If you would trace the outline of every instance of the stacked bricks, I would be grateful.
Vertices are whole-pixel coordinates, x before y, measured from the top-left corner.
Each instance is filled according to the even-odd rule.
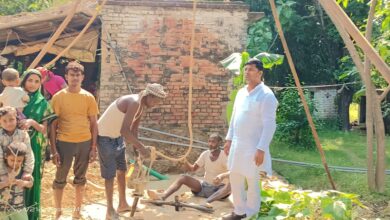
[[[161,1],[157,2],[141,1],[116,1],[112,0],[107,3],[102,13],[102,51],[99,102],[101,113],[118,97],[130,93],[126,86],[128,82],[132,88],[134,94],[144,89],[147,83],[160,83],[165,87],[169,94],[168,98],[157,108],[148,111],[141,125],[181,135],[188,136],[187,121],[188,94],[191,32],[192,28],[192,2]],[[241,52],[245,46],[248,8],[242,3],[199,3],[196,13],[195,45],[194,49],[192,119],[195,138],[204,140],[212,132],[218,132],[224,137],[227,127],[225,110],[229,95],[229,85],[230,73],[223,69],[219,62],[234,52]],[[120,68],[116,60],[115,50],[125,73],[125,79],[120,72]]]

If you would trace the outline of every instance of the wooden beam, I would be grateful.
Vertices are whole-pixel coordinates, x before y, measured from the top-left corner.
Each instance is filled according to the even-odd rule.
[[[329,168],[326,161],[325,154],[321,145],[316,128],[307,103],[297,72],[290,52],[285,38],[279,18],[274,0],[269,0],[271,6],[272,12],[275,22],[284,50],[286,56],[297,88],[299,94],[310,126],[317,148],[319,151],[322,162],[323,165],[328,177],[328,179],[332,187],[332,189],[336,190],[336,186],[330,173]]]
[[[373,126],[375,126],[375,132],[377,144],[377,160],[375,176],[375,186],[369,186],[371,190],[374,187],[375,187],[378,192],[383,192],[384,188],[385,164],[385,159],[383,155],[385,155],[385,138],[383,118],[380,105],[380,101],[378,97],[374,86],[371,79],[371,75],[364,73],[365,69],[353,42],[350,36],[342,22],[344,20],[335,14],[335,11],[328,7],[323,7],[329,16],[332,20],[344,41],[351,56],[366,87],[367,107],[366,113],[367,135],[367,143],[368,151],[372,150],[370,146],[372,146],[373,136]],[[373,171],[373,164],[369,163],[368,168],[372,179]],[[372,184],[372,181],[368,183]],[[372,155],[367,155],[370,157]]]
[[[41,60],[43,57],[52,46],[58,38],[69,23],[72,19],[81,1],[82,0],[77,0],[69,11],[65,19],[64,20],[53,35],[45,45],[37,56],[33,61],[28,68],[29,69],[35,68]]]
[[[356,42],[357,45],[363,50],[365,55],[369,58],[371,62],[377,69],[389,84],[390,82],[390,68],[385,62],[379,55],[367,40],[360,32],[359,30],[349,17],[337,3],[333,0],[318,0],[322,7],[328,11],[333,11],[336,18],[340,21],[341,25]],[[330,14],[327,15],[331,16]]]
[[[366,122],[367,144],[367,176],[368,186],[371,191],[375,191],[376,187],[376,181],[374,165],[374,153],[373,155],[374,149],[373,141],[374,129],[374,114],[372,106],[376,104],[380,105],[380,100],[378,104],[375,99],[377,98],[376,91],[371,79],[371,63],[366,54],[364,57],[364,71],[361,73],[370,80],[366,87]],[[377,0],[372,0],[367,21],[366,27],[366,31],[365,36],[368,42],[371,42],[373,21],[375,13],[375,7],[377,3]]]
[[[104,5],[106,4],[107,0],[103,0],[101,4],[97,6],[97,7],[95,12],[88,22],[81,31],[77,37],[75,37],[73,41],[62,51],[51,61],[44,66],[46,67],[55,64],[55,62],[65,54],[74,44],[78,42],[78,41],[84,34],[92,24],[101,10]]]
[[[383,92],[380,96],[379,98],[381,102],[382,101],[386,98],[386,97],[390,91],[390,84]]]
[[[63,14],[59,14],[61,15],[53,15],[41,17],[36,19],[26,20],[15,22],[10,22],[3,25],[0,25],[0,31],[7,29],[11,29],[15,27],[22,26],[30,25],[31,24],[35,23],[46,22],[52,20],[64,18],[66,16]]]
[[[30,41],[35,41],[36,39],[36,38],[28,36],[22,32],[16,29],[17,28],[12,28],[11,31],[15,34],[16,38],[18,38],[22,40],[28,41],[32,42]]]
[[[35,45],[35,44],[47,42],[49,40],[48,36],[47,38],[42,39],[30,42],[25,43],[24,45],[28,46]],[[59,37],[58,37],[57,41],[61,39],[67,38],[69,37],[73,37],[79,34],[79,32],[76,32],[72,33],[63,34]],[[4,49],[4,47],[0,47],[0,51]],[[91,31],[94,29],[90,30]]]

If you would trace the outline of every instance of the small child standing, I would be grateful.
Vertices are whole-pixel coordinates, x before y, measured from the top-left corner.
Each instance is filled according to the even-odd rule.
[[[27,146],[25,158],[23,165],[22,172],[23,170],[23,176],[29,176],[32,174],[34,167],[34,156],[33,152],[31,148],[29,135],[28,135],[27,131],[23,130],[17,128],[17,116],[16,109],[8,106],[9,107],[4,107],[0,108],[0,126],[1,124],[0,133],[0,176],[5,175],[7,172],[5,165],[2,161],[3,161],[3,153],[9,145],[13,142],[22,142]]]
[[[33,184],[33,180],[31,176],[24,176],[22,179],[22,165],[25,159],[27,152],[27,148],[26,144],[19,142],[12,142],[4,151],[4,161],[0,161],[0,163],[5,163],[7,168],[7,174],[0,176],[0,219],[5,220],[28,220],[27,211],[24,204],[24,188],[31,188]]]
[[[2,82],[5,87],[3,91],[0,95],[0,106],[4,107],[5,106],[10,106],[16,108],[18,114],[18,118],[21,119],[25,119],[25,118],[22,112],[23,112],[23,108],[26,106],[29,101],[29,97],[27,93],[24,89],[19,86],[20,80],[18,71],[12,68],[7,68],[2,72],[1,76],[2,78]]]

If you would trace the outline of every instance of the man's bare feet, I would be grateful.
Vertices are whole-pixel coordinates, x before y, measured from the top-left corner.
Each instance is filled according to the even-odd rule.
[[[119,213],[129,212],[133,209],[127,204],[123,205],[122,207],[122,205],[118,206],[117,211]]]
[[[114,211],[116,210],[107,210],[106,216],[106,220],[118,220],[119,218],[119,214],[116,212]]]
[[[60,210],[56,211],[55,218],[55,220],[59,220],[62,214],[62,212],[63,211]]]
[[[213,208],[213,205],[212,207],[211,203],[206,202],[201,204],[200,205],[207,208]]]
[[[151,190],[147,190],[148,197],[152,200],[163,200],[161,196],[163,195]]]
[[[81,212],[78,210],[77,210],[73,212],[72,217],[73,220],[81,219],[82,217]]]

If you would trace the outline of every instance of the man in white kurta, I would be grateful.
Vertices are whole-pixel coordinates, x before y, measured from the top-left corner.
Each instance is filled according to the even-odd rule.
[[[228,162],[228,168],[230,171],[230,179],[232,190],[234,208],[234,212],[222,219],[233,220],[252,216],[258,212],[260,207],[260,191],[259,184],[261,170],[272,176],[271,158],[269,150],[269,146],[276,128],[276,123],[275,121],[278,102],[273,93],[262,81],[263,68],[262,64],[259,60],[251,59],[245,66],[245,76],[247,84],[244,88],[240,89],[236,97],[228,133],[226,139],[225,152],[229,153]],[[248,186],[247,193],[245,190],[245,179],[247,182]]]

